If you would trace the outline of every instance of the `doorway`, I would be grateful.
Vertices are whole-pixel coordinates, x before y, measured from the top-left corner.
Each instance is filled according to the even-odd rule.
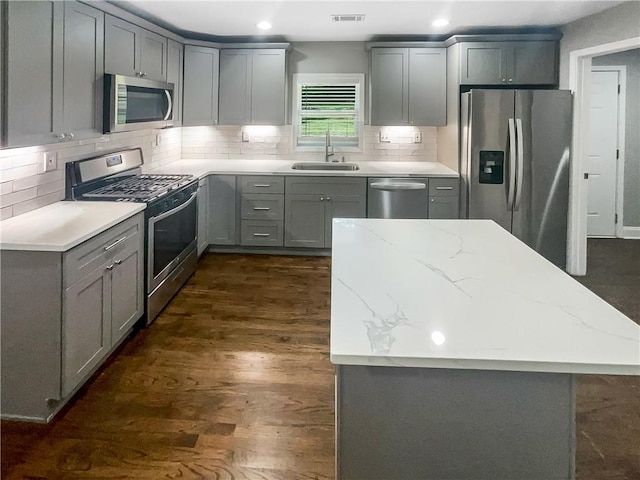
[[[627,69],[623,66],[594,67],[591,72],[589,122],[589,148],[584,172],[588,175],[587,222],[587,237],[612,238],[621,235],[617,226],[622,224],[624,176],[624,139],[625,131],[624,110],[626,95],[625,82]]]

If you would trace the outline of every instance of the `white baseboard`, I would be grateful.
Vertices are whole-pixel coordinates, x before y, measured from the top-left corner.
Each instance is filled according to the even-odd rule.
[[[630,227],[624,226],[622,229],[622,238],[627,239],[640,239],[640,227]]]

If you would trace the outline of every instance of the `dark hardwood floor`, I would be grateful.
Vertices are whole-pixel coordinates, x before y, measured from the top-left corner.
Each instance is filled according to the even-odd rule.
[[[207,254],[194,276],[151,327],[138,333],[79,393],[74,401],[49,426],[2,421],[2,479],[158,479],[167,478],[236,480],[243,479],[331,479],[334,475],[334,376],[328,354],[329,322],[330,259],[326,257],[282,257]],[[640,380],[630,377],[582,376],[579,380],[577,427],[577,480],[640,480]],[[638,301],[640,286],[640,244],[599,248],[593,252],[590,240],[590,274],[581,281],[640,324]],[[592,269],[592,258],[603,258]],[[619,260],[605,260],[612,253]]]

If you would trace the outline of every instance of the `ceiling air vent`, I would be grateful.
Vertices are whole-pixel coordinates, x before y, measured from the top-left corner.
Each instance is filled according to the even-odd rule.
[[[333,23],[334,22],[362,22],[366,19],[364,14],[343,14],[341,15],[331,15]]]

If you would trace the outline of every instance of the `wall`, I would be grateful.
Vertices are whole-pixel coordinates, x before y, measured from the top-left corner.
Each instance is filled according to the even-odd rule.
[[[629,1],[594,15],[589,16],[566,25],[562,28],[563,34],[560,44],[560,88],[569,88],[569,55],[571,51],[582,49],[640,36],[640,1]]]
[[[324,151],[298,153],[293,147],[292,126],[248,126],[182,127],[182,158],[187,159],[217,158],[222,159],[260,159],[310,161],[324,161]],[[341,152],[340,148],[335,147],[335,158],[340,159],[344,156],[346,161],[437,161],[437,127],[377,127],[365,126],[363,151],[358,153],[348,152]],[[379,133],[381,129],[390,135],[390,143],[379,143]],[[418,131],[422,132],[422,143],[413,143],[413,133]],[[249,142],[243,142],[242,138],[243,129],[249,134]]]
[[[100,136],[98,139],[58,143],[49,145],[0,150],[0,221],[64,199],[65,179],[64,171],[66,162],[98,155],[116,150],[137,147],[143,148],[144,170],[180,159],[181,153],[181,135],[180,128],[161,130],[145,130]],[[57,170],[44,173],[43,166],[44,152],[57,152]],[[156,146],[156,134],[160,134],[160,145]]]
[[[627,66],[626,76],[625,149],[624,154],[625,160],[624,199],[623,222],[624,226],[631,226],[640,227],[640,48],[628,51],[592,58],[592,66]]]

